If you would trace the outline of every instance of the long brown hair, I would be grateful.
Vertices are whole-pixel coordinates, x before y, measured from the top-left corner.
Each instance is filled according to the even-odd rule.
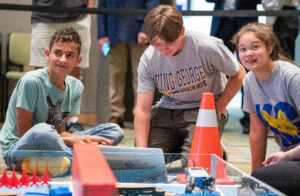
[[[294,64],[295,64],[295,62],[284,55],[284,53],[281,47],[280,48],[280,43],[277,37],[274,33],[272,29],[267,25],[262,23],[254,22],[255,23],[250,23],[244,26],[234,35],[232,40],[231,41],[236,47],[236,53],[239,54],[238,47],[240,37],[245,33],[250,32],[251,32],[255,33],[256,37],[262,41],[266,46],[268,49],[268,47],[272,47],[272,52],[270,55],[271,59],[274,61],[278,60],[282,60],[290,62]]]

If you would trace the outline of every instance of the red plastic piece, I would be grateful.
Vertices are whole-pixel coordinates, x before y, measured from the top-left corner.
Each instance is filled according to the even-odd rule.
[[[35,167],[34,170],[33,175],[31,179],[30,186],[37,185],[35,186],[40,186],[37,184],[41,181],[40,180],[37,176],[36,169]]]
[[[45,184],[50,185],[47,183],[53,181],[49,178],[48,173],[48,166],[46,165],[43,175],[40,180],[41,180],[43,186],[43,184]]]
[[[72,171],[73,191],[74,195],[79,196],[98,196],[101,192],[101,196],[105,196],[118,195],[116,185],[117,181],[105,158],[101,152],[96,144],[85,144],[75,143],[73,147],[73,158]]]
[[[19,180],[20,186],[24,186],[28,187],[28,186],[30,182],[30,178],[28,177],[26,168],[25,167],[21,170],[23,170],[22,175],[22,176]]]
[[[4,168],[2,176],[0,180],[1,187],[2,186],[10,187],[9,186],[9,177],[7,175],[6,168]]]
[[[177,174],[176,177],[179,184],[185,184],[186,182],[186,175],[184,174]]]
[[[9,187],[12,188],[18,188],[19,184],[19,180],[16,176],[15,171],[15,167],[13,167],[13,170],[11,178],[9,180]]]

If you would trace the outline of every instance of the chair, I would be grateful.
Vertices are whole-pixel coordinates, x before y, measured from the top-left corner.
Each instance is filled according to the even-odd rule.
[[[13,32],[8,35],[7,43],[6,64],[3,76],[4,76],[3,89],[4,87],[4,94],[3,98],[4,102],[4,110],[6,111],[10,95],[9,90],[9,81],[18,81],[25,73],[23,70],[24,65],[29,64],[30,56],[30,50],[31,34],[29,33],[19,33]]]

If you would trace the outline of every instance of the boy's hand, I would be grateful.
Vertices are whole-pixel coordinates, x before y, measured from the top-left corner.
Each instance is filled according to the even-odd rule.
[[[70,135],[72,136],[62,137],[62,138],[64,142],[65,142],[67,146],[72,147],[74,143],[93,143],[99,145],[112,145],[113,141],[102,137],[97,136],[81,135]]]
[[[141,45],[145,45],[149,43],[148,37],[147,37],[145,33],[141,32],[139,32],[138,34],[137,41],[138,39],[138,44]]]
[[[98,38],[97,44],[100,50],[102,51],[102,49],[104,42],[107,42],[110,46],[110,41],[108,37],[104,37],[99,39]]]
[[[114,141],[101,137],[97,136],[81,135],[77,135],[80,137],[78,141],[81,143],[94,143],[100,145],[112,145],[112,142]]]

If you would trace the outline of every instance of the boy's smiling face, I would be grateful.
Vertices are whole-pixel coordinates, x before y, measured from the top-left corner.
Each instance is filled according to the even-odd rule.
[[[49,67],[48,69],[50,74],[54,74],[58,76],[62,76],[66,77],[73,69],[74,67],[78,67],[82,59],[82,58],[78,53],[78,45],[74,42],[55,42],[50,50],[45,50],[45,54],[47,59],[49,63]]]

